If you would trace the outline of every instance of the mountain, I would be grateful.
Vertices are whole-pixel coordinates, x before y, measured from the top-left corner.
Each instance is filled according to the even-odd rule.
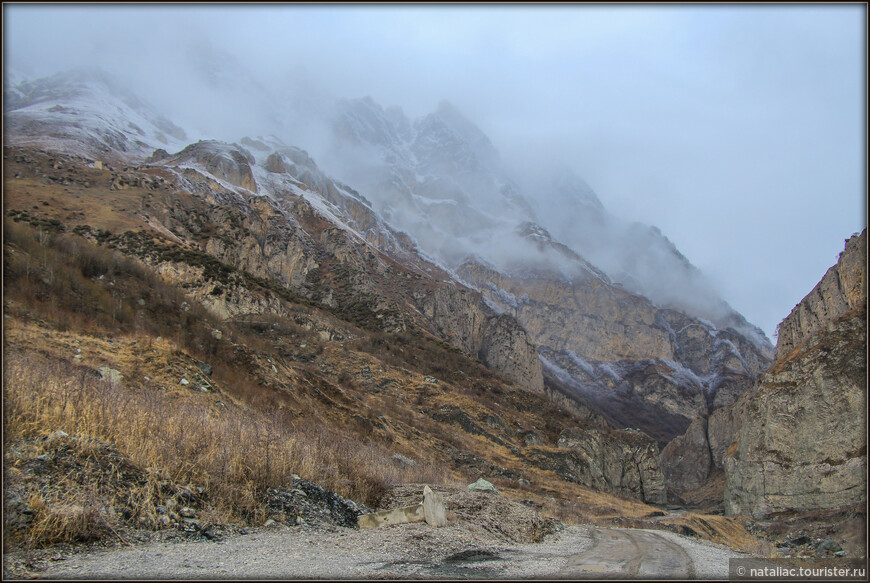
[[[364,194],[326,174],[306,152],[273,136],[244,137],[237,144],[205,139],[166,150],[157,136],[144,132],[156,148],[103,139],[125,118],[156,116],[143,102],[130,100],[101,74],[73,74],[19,84],[21,98],[5,112],[8,129],[4,155],[6,217],[7,345],[23,358],[48,359],[50,369],[98,378],[108,367],[144,400],[142,416],[179,398],[219,426],[224,415],[254,417],[252,429],[264,425],[282,439],[294,439],[305,426],[343,437],[314,440],[327,456],[344,456],[344,438],[366,451],[390,452],[366,463],[397,476],[390,454],[426,461],[402,470],[406,480],[432,466],[457,480],[487,476],[507,489],[542,488],[566,500],[589,488],[655,502],[664,502],[657,444],[647,436],[611,427],[599,413],[576,405],[571,411],[548,399],[536,346],[514,317],[494,310],[482,295],[419,251],[413,240],[380,218]],[[322,461],[307,472],[349,496],[373,497],[380,476],[353,462],[324,475]],[[190,466],[173,466],[175,458],[200,455],[185,449],[163,461],[140,456],[138,463],[186,476]],[[225,466],[219,466],[222,498],[229,505],[251,479],[228,480]],[[27,125],[36,103],[41,113],[49,102],[67,111],[64,116],[44,115],[40,125]],[[126,426],[122,421],[99,434],[108,442],[139,438],[117,434]],[[257,482],[264,488],[283,484],[277,476]],[[77,419],[53,421],[72,432]],[[102,116],[89,98],[114,115]],[[261,476],[270,476],[277,466],[269,465]],[[141,341],[153,352],[142,357]],[[26,409],[28,396],[14,401]],[[70,342],[82,352],[69,354]],[[63,375],[53,386],[66,387]]]
[[[85,155],[98,160],[107,160],[122,164],[126,160],[142,159],[157,148],[176,149],[184,145],[187,137],[184,131],[162,116],[104,72],[96,69],[80,69],[54,75],[48,78],[25,81],[13,86],[4,86],[5,144],[45,148]]]
[[[397,108],[384,110],[371,99],[344,101],[331,119],[331,148],[321,161],[276,135],[245,136],[234,143],[209,139],[188,143],[188,134],[103,72],[77,71],[7,86],[5,152],[6,217],[39,232],[10,248],[12,272],[32,294],[14,296],[15,322],[25,330],[35,316],[62,331],[85,310],[106,331],[145,332],[148,317],[188,323],[195,308],[210,328],[172,331],[180,343],[167,359],[229,359],[237,368],[212,383],[229,392],[238,373],[254,386],[236,405],[246,411],[280,401],[295,412],[291,419],[323,419],[330,428],[436,461],[452,471],[502,477],[515,487],[551,480],[564,493],[578,485],[660,504],[666,499],[658,450],[699,416],[706,416],[737,399],[768,365],[773,351],[761,334],[707,289],[720,311],[705,319],[696,305],[655,294],[642,265],[653,260],[642,251],[663,255],[657,266],[678,265],[688,287],[697,271],[652,227],[636,226],[613,235],[607,225],[615,224],[589,187],[565,170],[552,175],[554,196],[563,198],[576,218],[610,234],[599,239],[605,246],[627,241],[619,273],[596,265],[582,240],[561,240],[548,229],[518,180],[511,177],[488,137],[448,102],[413,123]],[[117,277],[97,278],[80,245],[122,255],[141,267],[116,270]],[[138,286],[152,276],[186,298],[147,316],[175,292],[145,293]],[[50,269],[30,263],[35,240],[65,259]],[[65,292],[54,275],[66,263],[81,266]],[[232,349],[215,333],[232,327]],[[166,327],[148,333],[163,339]],[[217,88],[227,79],[210,77]]]
[[[495,310],[512,315],[531,334],[545,365],[545,373],[570,399],[604,412],[611,422],[622,427],[637,427],[665,443],[685,430],[692,419],[733,401],[770,363],[774,350],[762,332],[727,305],[698,271],[655,227],[627,223],[609,213],[589,186],[567,168],[541,169],[535,177],[513,178],[488,137],[449,103],[441,102],[435,112],[412,122],[398,109],[384,109],[369,98],[341,102],[333,121],[333,144],[323,164],[368,195],[376,211],[411,236],[420,248],[463,281],[482,292]]]

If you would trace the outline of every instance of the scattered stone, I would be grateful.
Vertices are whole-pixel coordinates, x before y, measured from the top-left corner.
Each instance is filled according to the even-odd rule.
[[[196,511],[193,509],[189,507],[184,507],[179,510],[179,513],[182,517],[187,518],[194,518],[196,515]]]
[[[800,535],[792,540],[788,543],[791,546],[799,546],[808,544],[812,542],[809,536],[804,535]]]
[[[55,441],[62,440],[70,436],[67,433],[61,430],[57,430],[49,434],[45,439],[45,441],[50,443]]]
[[[816,557],[823,557],[830,553],[833,554],[837,552],[842,551],[842,547],[838,543],[832,539],[828,538],[818,545],[816,549]]]
[[[269,519],[265,521],[263,525],[265,527],[270,527],[276,524],[276,521],[272,519]]]
[[[165,506],[161,505],[157,505],[156,507],[155,505],[155,509],[160,515],[164,515],[168,514],[168,510]]]
[[[430,376],[426,376],[424,379],[424,382],[433,384],[437,384],[438,383],[438,379],[435,378]]]
[[[201,370],[203,374],[209,377],[212,375],[213,369],[209,364],[202,362],[197,361],[196,366]]]
[[[492,483],[480,477],[478,480],[471,484],[466,487],[466,490],[473,491],[491,492],[498,494],[497,490]]]
[[[189,385],[189,381],[185,378],[183,378],[180,380],[180,384],[184,386],[185,386]]]
[[[540,446],[544,444],[543,439],[540,434],[530,431],[525,433],[522,437],[524,445],[529,446]]]
[[[112,385],[116,385],[121,383],[124,379],[124,375],[119,371],[110,367],[106,366],[102,366],[98,368],[98,370],[101,379],[105,380]]]
[[[391,460],[392,460],[401,466],[416,466],[417,462],[407,457],[400,454],[395,454],[391,456]]]
[[[218,340],[222,340],[222,331],[217,329],[213,329],[211,333],[214,338]]]
[[[347,528],[357,528],[357,516],[371,512],[365,506],[344,498],[307,480],[294,478],[293,487],[289,489],[283,488],[271,488],[266,490],[266,503],[271,515],[290,526],[298,524],[300,518],[305,524],[337,526]]]

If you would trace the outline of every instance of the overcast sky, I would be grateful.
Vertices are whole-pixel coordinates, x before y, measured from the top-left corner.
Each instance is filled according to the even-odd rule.
[[[700,5],[407,6],[239,5],[8,5],[4,4],[4,65],[31,75],[44,75],[75,66],[95,63],[137,78],[146,98],[161,105],[180,99],[178,92],[160,84],[165,77],[183,87],[185,47],[198,43],[235,56],[251,76],[269,86],[272,80],[290,80],[302,70],[328,93],[352,98],[369,95],[383,106],[400,105],[411,118],[431,112],[442,98],[450,100],[488,134],[504,159],[519,166],[537,157],[557,158],[576,169],[612,213],[656,226],[720,288],[723,298],[772,337],[773,329],[836,261],[845,239],[866,226],[866,7],[862,5]],[[240,79],[242,93],[257,90],[248,79]]]

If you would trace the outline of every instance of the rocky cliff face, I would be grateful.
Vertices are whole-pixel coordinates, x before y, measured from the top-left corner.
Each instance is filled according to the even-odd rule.
[[[747,514],[758,518],[782,510],[830,509],[865,500],[866,474],[866,325],[865,232],[849,240],[840,260],[779,328],[786,331],[778,360],[760,380],[757,393],[746,398],[736,431],[736,441],[723,456],[726,473],[725,504],[728,514]]]
[[[866,302],[866,268],[867,264],[866,231],[847,240],[845,249],[841,254],[838,262],[828,270],[820,282],[792,311],[778,326],[777,353],[778,358],[785,357],[811,334],[823,328],[830,322],[846,312],[859,307]]]
[[[202,168],[209,174],[232,185],[257,193],[257,186],[251,168],[254,163],[254,158],[250,152],[238,145],[209,140],[198,142],[187,147],[174,156],[168,156],[160,161],[164,164],[170,166],[190,166]]]
[[[607,411],[616,426],[639,428],[664,444],[684,432],[693,418],[704,416],[736,399],[769,364],[772,351],[762,349],[732,328],[718,329],[712,324],[673,310],[656,307],[645,297],[626,291],[566,247],[559,245],[540,227],[526,226],[520,233],[541,253],[537,262],[499,270],[478,260],[468,260],[455,270],[462,279],[481,290],[496,309],[512,316],[530,333],[546,363],[557,375],[568,377],[567,383],[575,388],[574,398],[583,404],[593,403]]]
[[[696,489],[703,485],[709,474],[712,463],[712,458],[707,435],[708,427],[707,419],[703,417],[697,417],[690,425],[686,433],[673,439],[662,451],[661,460],[662,470],[666,484],[672,489],[679,492],[684,492]]]
[[[279,284],[292,292],[334,309],[337,313],[367,327],[394,332],[415,328],[434,334],[531,390],[543,390],[541,363],[527,333],[512,318],[496,314],[484,304],[479,294],[449,279],[443,271],[419,258],[411,266],[399,263],[363,240],[355,230],[336,226],[298,190],[279,191],[274,198],[229,191],[218,183],[210,186],[203,197],[191,197],[182,205],[177,197],[153,202],[148,211],[148,220],[200,247],[202,256],[193,254],[183,259],[208,263],[208,257],[237,271]],[[219,315],[238,317],[272,309],[267,297],[255,300],[245,292],[244,281],[218,269],[194,268],[184,261],[167,261],[166,255],[150,253],[136,241],[129,247],[130,252],[143,254],[163,272],[169,273]],[[188,170],[182,183],[198,180]],[[426,277],[417,271],[428,264]],[[341,215],[347,221],[354,223],[352,217]]]
[[[662,504],[667,502],[663,476],[658,464],[659,450],[655,442],[641,432],[603,430],[592,428],[566,430],[559,436],[557,451],[530,448],[530,456],[537,460],[537,464],[554,470],[563,479],[585,485],[599,490],[626,495],[651,503]]]

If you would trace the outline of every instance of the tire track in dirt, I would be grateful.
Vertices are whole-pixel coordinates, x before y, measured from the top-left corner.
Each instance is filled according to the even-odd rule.
[[[680,546],[651,531],[604,528],[597,528],[590,531],[593,541],[593,546],[583,552],[570,556],[565,566],[556,575],[565,578],[595,578],[603,576],[633,578],[657,578],[666,577],[692,579],[696,577],[696,571],[692,559]]]

